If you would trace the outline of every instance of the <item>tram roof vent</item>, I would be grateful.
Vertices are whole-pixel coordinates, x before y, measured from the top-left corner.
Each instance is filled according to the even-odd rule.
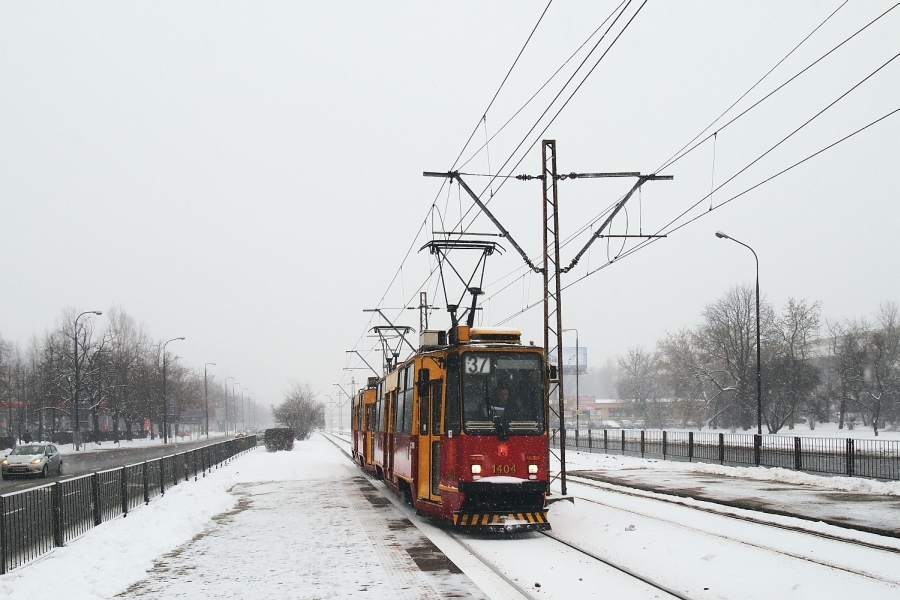
[[[517,330],[491,329],[472,329],[470,332],[470,339],[474,342],[481,342],[504,343],[518,344],[521,340],[521,332]]]
[[[441,330],[424,330],[420,332],[419,339],[419,344],[420,348],[429,348],[445,346],[447,345],[447,339],[446,332]]]

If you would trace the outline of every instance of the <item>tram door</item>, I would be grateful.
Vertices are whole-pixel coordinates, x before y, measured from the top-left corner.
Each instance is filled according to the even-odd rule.
[[[396,420],[396,409],[397,405],[396,398],[396,390],[385,394],[387,417],[387,422],[386,429],[389,433],[386,437],[386,463],[385,461],[386,470],[385,477],[391,481],[396,481],[394,474],[394,463]]]
[[[368,465],[372,464],[374,457],[373,432],[375,429],[375,403],[371,404],[365,405],[365,420],[366,424],[365,431],[364,450],[365,456],[365,463]]]
[[[429,382],[427,396],[420,396],[419,411],[418,478],[418,487],[417,494],[419,498],[435,502],[441,502],[439,486],[440,472],[440,445],[442,398],[442,380],[433,380]]]

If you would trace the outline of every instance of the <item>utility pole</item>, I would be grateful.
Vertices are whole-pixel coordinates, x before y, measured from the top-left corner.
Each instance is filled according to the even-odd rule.
[[[560,275],[558,203],[556,148],[555,140],[543,140],[542,147],[543,241],[543,260],[542,265],[544,296],[544,347],[547,361],[551,360],[549,354],[555,352],[557,368],[556,377],[547,381],[548,399],[556,392],[558,403],[559,434],[560,454],[559,458],[561,466],[560,475],[562,496],[567,494],[566,468],[566,433],[564,415],[565,397],[564,393],[562,327],[562,309]]]
[[[524,181],[542,179],[543,210],[543,259],[541,267],[536,266],[521,247],[491,212],[483,201],[465,182],[458,171],[446,172],[424,172],[424,176],[454,179],[518,253],[532,271],[542,274],[544,287],[544,343],[545,361],[552,363],[550,359],[555,353],[557,366],[556,377],[545,381],[545,394],[549,410],[553,410],[550,400],[553,394],[557,394],[560,441],[560,470],[561,490],[563,495],[567,494],[565,452],[564,387],[562,373],[563,361],[562,330],[562,304],[560,275],[573,269],[595,240],[605,237],[638,238],[666,237],[654,235],[609,235],[604,233],[614,218],[646,181],[673,180],[672,176],[651,174],[645,175],[638,172],[584,173],[558,174],[557,168],[556,140],[542,140],[542,175],[516,175],[516,179]],[[611,212],[569,264],[563,268],[560,261],[559,212],[557,182],[568,179],[595,178],[605,178],[609,177],[635,177],[637,181],[626,195],[618,201]]]

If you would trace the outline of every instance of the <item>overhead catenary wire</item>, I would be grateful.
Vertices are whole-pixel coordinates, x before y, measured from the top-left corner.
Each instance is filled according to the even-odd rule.
[[[616,16],[615,20],[610,25],[606,32],[601,37],[601,38],[588,54],[586,58],[582,62],[560,91],[554,98],[548,106],[543,112],[541,116],[536,123],[532,127],[529,132],[523,140],[517,147],[517,150],[526,141],[528,136],[540,122],[540,121],[547,113],[565,89],[574,78],[586,62],[609,32],[630,4],[630,0],[625,5],[625,6]],[[644,1],[636,12],[632,16],[626,24],[613,41],[591,68],[589,72],[584,77],[574,90],[565,101],[562,106],[556,113],[545,127],[541,134],[548,128],[559,115],[569,102],[577,91],[582,87],[584,83],[590,75],[596,68],[625,30],[630,24],[646,3],[646,0]],[[403,262],[407,260],[412,249],[415,245],[417,240],[418,240],[422,230],[421,226],[418,231],[404,257]],[[393,285],[399,273],[399,267],[397,272],[395,272],[394,276],[389,284],[387,289],[382,297],[381,301],[379,303],[383,302],[386,297],[389,290]],[[516,149],[504,163],[498,171],[498,173],[503,170],[503,169],[515,155]],[[467,145],[477,130],[478,126],[477,125],[466,144]],[[485,189],[489,187],[497,177],[492,177]],[[493,104],[499,90],[498,90],[488,107]],[[546,11],[546,8],[545,11],[539,19],[537,24],[539,24],[543,17]],[[517,162],[516,167],[519,165],[524,158],[524,154],[523,157]],[[462,224],[464,217],[461,217],[457,224]],[[438,193],[439,194],[441,193],[443,186],[447,183],[445,181]],[[502,188],[503,180],[498,188],[498,192],[501,186]],[[514,63],[513,68],[518,60],[518,56]],[[504,79],[504,83],[508,78],[508,74]],[[531,36],[530,34],[528,40],[530,40],[534,30],[533,30]],[[534,142],[529,149],[534,147]],[[469,229],[467,227],[460,229]],[[521,50],[519,55],[521,57]],[[479,125],[481,121],[479,118]],[[465,212],[468,214],[469,210]],[[621,7],[622,3],[618,6]],[[460,152],[460,157],[462,154]],[[482,190],[482,195],[484,192]],[[608,18],[605,20],[608,21]],[[537,26],[536,24],[535,30]],[[457,157],[457,161],[459,160]],[[527,46],[527,40],[526,43]]]
[[[492,141],[498,135],[526,108],[530,105],[533,100],[548,86],[565,67],[596,35],[613,16],[616,12],[627,0],[622,0],[619,5],[615,8],[609,14],[587,37],[584,42],[573,51],[569,56],[544,82],[507,120],[490,138],[488,141]],[[484,145],[474,151],[472,155],[459,166],[463,168],[471,162],[481,151],[484,147]]]
[[[685,211],[658,230],[658,234],[664,234],[669,235],[704,217],[709,215],[716,210],[783,175],[844,142],[865,131],[879,123],[900,112],[900,106],[826,146],[808,155],[802,159],[754,184],[714,206],[712,211],[705,211],[678,225],[673,224],[691,210]],[[612,260],[586,273],[563,286],[563,290],[568,289],[600,271],[646,247],[660,240],[660,237],[645,239],[632,248],[627,250]],[[542,303],[537,302],[529,305],[522,310],[512,314],[497,323],[501,325]],[[703,196],[694,206],[705,200],[708,196]]]
[[[594,53],[631,4],[631,0],[616,15],[605,32],[585,57],[559,91],[529,129],[498,170],[498,174],[505,169],[539,126],[544,118],[557,102],[571,82],[572,83],[590,58]],[[640,7],[636,10],[589,70],[542,129],[535,137],[534,141],[522,152],[522,156],[511,168],[509,172],[514,171],[538,142],[541,137],[554,122],[591,75],[625,32],[648,1],[644,0]],[[474,206],[469,208],[459,221],[459,226],[463,223],[468,214],[473,210]],[[500,181],[495,194],[501,189],[509,178],[505,178]],[[490,186],[496,178],[492,178],[489,183]],[[483,196],[484,189],[479,196]],[[463,229],[468,229],[466,225]]]
[[[900,3],[896,3],[811,63],[720,127],[716,128],[715,134],[719,133],[737,121],[797,79],[878,21],[899,6]],[[745,92],[727,109],[683,147],[653,172],[658,172],[671,166],[709,140],[713,133],[699,141],[695,141],[712,127],[723,117],[797,49],[805,42],[847,2],[841,5],[808,35],[758,81]]]
[[[788,84],[820,62],[826,57],[833,53],[839,48],[845,44],[881,18],[899,5],[896,4],[890,8],[874,19],[862,28],[852,35],[833,48],[827,53],[822,56],[799,72],[777,88],[768,94],[762,99],[758,101],[753,105],[726,123],[723,127],[726,127],[745,115],[751,110],[762,102],[773,96],[777,92]],[[753,89],[758,86],[760,82],[768,76],[776,68],[802,44],[831,18],[847,3],[845,1],[834,11],[821,23],[809,34],[792,50],[773,67],[766,74],[766,75],[755,84],[746,92],[721,115],[714,120],[711,126],[718,122],[728,112],[735,106]],[[748,192],[754,188],[751,188],[742,192],[736,196],[733,196],[726,200],[718,204],[713,206],[712,201],[712,192],[721,189],[724,184],[714,187],[709,195],[705,196],[710,199],[711,205],[711,209],[716,208],[720,208],[721,206],[730,202],[741,195]],[[627,256],[650,243],[654,240],[647,240],[642,242],[633,248],[627,250],[623,252],[614,259],[619,260]],[[503,167],[496,173],[491,174],[491,180],[486,187],[486,189],[489,189],[492,182],[496,179],[502,180],[500,186],[501,188],[503,184],[505,179],[511,177],[510,175],[501,175],[500,173],[503,169]],[[685,155],[693,150],[693,148],[691,148],[686,151],[683,150],[689,146],[690,146],[691,142],[690,142],[672,157],[674,158],[667,161],[669,165],[670,163],[679,160]],[[778,176],[784,173],[808,160],[831,147],[830,145],[828,148],[824,148],[819,152],[814,154],[784,170],[780,172],[773,176],[773,178]],[[871,123],[862,129],[841,140],[834,143],[837,144],[854,135],[860,131],[869,127],[880,121],[881,119],[872,123]],[[695,217],[689,221],[676,227],[671,231],[675,231],[677,230],[699,217]],[[582,280],[585,277],[582,277],[566,285],[564,289],[569,287],[575,283]],[[509,283],[501,287],[496,293],[500,293],[509,287]],[[676,216],[676,220],[681,218],[692,209],[689,209],[677,217]],[[511,276],[513,274],[509,274],[500,278],[497,282],[500,282],[504,279]],[[460,229],[464,229],[460,227],[455,227],[451,228],[443,227],[444,230],[451,229],[449,230]],[[599,268],[593,271],[589,271],[589,274],[597,271],[609,265],[604,265]],[[524,154],[516,164],[516,168],[521,162],[525,158]],[[717,128],[713,135],[719,132],[723,128]],[[771,179],[767,179],[756,185],[761,185]],[[535,141],[526,151],[526,154],[534,145]],[[518,150],[518,146],[517,149],[510,157],[511,159],[516,154],[514,153]],[[504,163],[504,167],[509,163],[509,159]],[[881,118],[887,118],[893,112]],[[752,162],[751,165],[747,165],[744,170],[752,166]],[[404,262],[409,254],[408,252],[404,258]],[[464,221],[461,218],[459,222],[460,224]],[[466,215],[473,209],[470,208]],[[417,234],[416,239],[417,240],[420,234]],[[696,136],[692,142],[697,140]],[[757,159],[757,160],[761,160],[762,156]],[[514,280],[518,282],[518,277]],[[517,271],[522,268],[524,267],[519,267]],[[729,181],[733,179],[733,177],[729,179]],[[465,230],[469,230],[466,226]],[[703,134],[703,131],[698,136]],[[499,186],[496,191],[499,191]],[[493,135],[492,137],[489,139],[493,139]],[[714,184],[714,178],[712,184]],[[438,211],[438,212],[440,216],[440,211]],[[590,228],[590,225],[586,226]],[[413,244],[414,246],[415,242],[414,240]],[[806,125],[804,124],[801,128]],[[827,110],[828,106],[827,108],[823,110]],[[814,116],[813,119],[817,117]],[[774,149],[773,147],[770,151]],[[388,293],[386,291],[385,295]],[[571,96],[568,98],[571,99]],[[565,108],[565,105],[562,107]],[[740,173],[735,174],[739,175]],[[521,276],[524,278],[524,275]],[[493,104],[493,98],[492,101]]]

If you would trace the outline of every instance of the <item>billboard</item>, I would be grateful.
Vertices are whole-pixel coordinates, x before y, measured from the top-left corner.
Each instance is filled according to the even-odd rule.
[[[574,375],[576,372],[576,365],[579,374],[586,374],[587,370],[587,349],[583,346],[578,346],[576,355],[576,347],[563,347],[563,374],[568,375]],[[550,363],[557,366],[557,356],[555,351],[550,354]]]

